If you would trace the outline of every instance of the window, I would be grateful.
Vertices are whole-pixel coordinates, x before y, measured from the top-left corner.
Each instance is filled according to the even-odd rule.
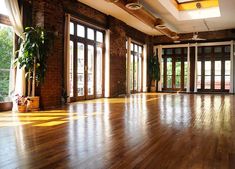
[[[141,46],[137,44],[132,42],[131,45],[131,55],[130,72],[130,89],[132,93],[139,92],[143,91],[142,90],[142,65],[143,67],[142,58],[143,58],[142,56],[143,46]]]
[[[197,89],[199,89],[199,91],[211,91],[209,92],[217,91],[228,92],[230,88],[230,46],[209,46],[205,47],[199,47],[200,51],[201,51],[198,55],[198,63],[197,61],[198,67],[198,72]]]
[[[8,96],[11,94],[10,87],[10,73],[11,61],[13,54],[13,35],[14,35],[12,27],[8,24],[10,23],[7,13],[4,1],[0,1],[1,10],[0,11],[0,16],[1,14],[0,21],[0,80],[0,102],[4,102],[11,101],[10,97]]]
[[[187,86],[188,71],[187,52],[187,48],[174,48],[170,49],[164,49],[163,52],[163,56],[162,54],[163,59],[162,68],[163,66],[162,72],[163,86],[163,90],[173,90],[182,91],[186,90]]]
[[[96,28],[89,27],[84,24],[79,22],[72,19],[70,25],[74,26],[69,29],[73,32],[70,32],[70,56],[69,61],[70,65],[69,70],[70,99],[72,101],[73,101],[98,98],[103,97],[104,93],[103,94],[104,74],[103,68],[104,66],[104,31]]]

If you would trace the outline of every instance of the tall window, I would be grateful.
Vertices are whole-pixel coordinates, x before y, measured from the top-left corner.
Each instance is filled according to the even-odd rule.
[[[197,71],[198,69],[197,75],[198,73],[197,82],[197,89],[200,91],[229,91],[230,87],[230,46],[209,46],[205,47],[199,47],[198,50],[198,54]]]
[[[162,71],[163,81],[163,90],[185,90],[187,87],[188,64],[187,61],[187,48],[172,48],[174,49],[168,48],[170,49],[163,49],[163,56],[162,54],[163,60],[162,67],[163,67]]]
[[[96,98],[103,97],[104,93],[104,73],[103,69],[104,63],[104,31],[90,26],[85,25],[73,19],[70,24],[70,56],[69,60],[70,64],[69,73],[70,96],[70,100],[74,101],[84,99],[91,99]]]
[[[9,18],[8,18],[6,9],[4,1],[0,1],[0,80],[0,102],[3,102],[10,101],[9,93],[9,89],[10,73],[11,61],[13,54],[13,30],[10,24]]]
[[[137,44],[132,42],[131,45],[131,55],[130,72],[130,88],[132,93],[139,92],[143,91],[142,90],[142,73],[143,67],[142,69],[143,63],[143,46]]]

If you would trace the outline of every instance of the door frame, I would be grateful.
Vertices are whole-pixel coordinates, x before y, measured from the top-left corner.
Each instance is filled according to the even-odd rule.
[[[70,97],[70,101],[73,102],[82,100],[86,100],[100,98],[104,97],[104,90],[105,92],[104,86],[105,88],[104,81],[105,83],[104,78],[105,72],[104,74],[105,52],[105,43],[104,45],[105,39],[105,30],[89,24],[87,22],[87,24],[80,20],[75,18],[71,18],[70,22],[74,24],[74,35],[70,35],[70,39],[74,44],[73,57],[74,61],[73,70],[73,97]],[[78,50],[77,47],[77,43],[82,43],[84,46],[84,96],[77,96],[77,54]],[[88,95],[88,74],[87,70],[88,62],[88,45],[90,45],[94,47],[94,64],[93,89],[93,95]],[[97,54],[97,47],[101,47],[102,49],[102,94],[98,95],[96,89],[96,82]],[[85,33],[85,37],[78,37],[77,32],[77,24],[84,26],[85,30],[84,35]],[[94,40],[91,40],[87,38],[87,29],[90,28],[94,30]],[[102,32],[103,36],[102,43],[96,41],[96,33],[97,31]]]

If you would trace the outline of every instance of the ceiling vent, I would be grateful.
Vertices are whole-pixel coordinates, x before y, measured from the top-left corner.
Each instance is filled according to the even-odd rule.
[[[128,8],[130,10],[138,10],[142,8],[143,7],[141,3],[140,4],[139,0],[128,0],[128,1],[125,6],[127,7],[125,8]]]

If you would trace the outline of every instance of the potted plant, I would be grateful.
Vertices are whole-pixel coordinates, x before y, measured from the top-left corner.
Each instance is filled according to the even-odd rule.
[[[21,49],[22,55],[18,57],[16,61],[20,62],[19,63],[20,68],[24,67],[25,69],[27,81],[28,90],[27,93],[29,97],[30,101],[30,104],[29,109],[32,110],[38,110],[39,108],[39,96],[35,96],[35,89],[44,79],[46,71],[46,62],[47,54],[49,50],[50,42],[49,38],[49,34],[46,30],[41,27],[36,26],[38,27],[29,27],[25,28],[25,30],[23,34],[24,39],[21,44]]]
[[[30,99],[24,96],[21,96],[17,94],[15,97],[16,97],[15,102],[16,100],[17,108],[18,112],[23,113],[21,112],[26,112],[28,103],[29,103]]]
[[[158,56],[155,54],[154,56],[150,57],[148,66],[149,70],[149,80],[148,89],[149,93],[151,91],[157,91],[158,87],[158,83],[160,80],[160,67],[158,59]]]

